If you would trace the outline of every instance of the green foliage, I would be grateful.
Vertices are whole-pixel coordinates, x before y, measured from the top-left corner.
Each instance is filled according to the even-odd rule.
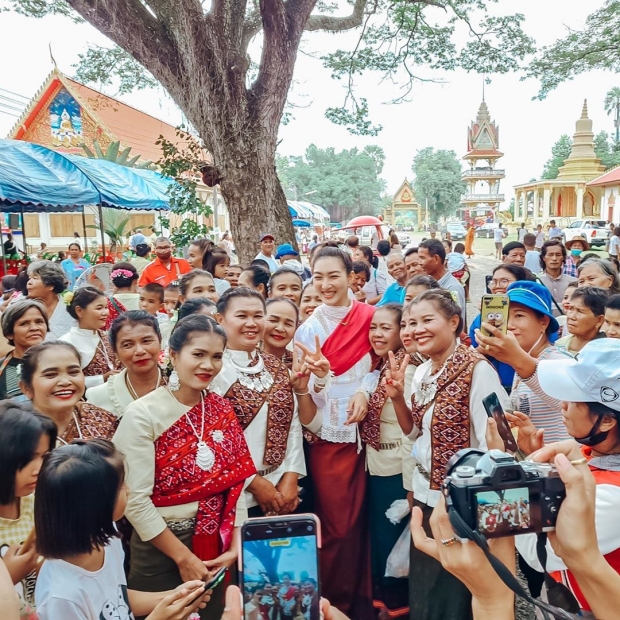
[[[150,161],[139,162],[141,155],[136,155],[130,158],[131,147],[127,147],[120,151],[120,141],[111,142],[105,152],[101,148],[99,143],[96,139],[93,143],[94,152],[85,144],[80,145],[88,158],[95,159],[103,159],[130,168],[155,170],[155,165]]]
[[[385,184],[379,177],[383,167],[385,155],[381,147],[374,145],[367,146],[364,150],[353,149],[336,152],[334,148],[321,149],[311,144],[303,156],[277,157],[276,163],[279,177],[288,199],[306,200],[305,193],[314,192],[306,198],[329,209],[332,217],[338,220],[348,219],[361,214],[372,214],[378,211],[383,203],[381,195]]]
[[[540,79],[541,85],[537,98],[542,99],[551,91],[564,81],[572,79],[578,75],[597,69],[605,69],[617,74],[620,70],[620,0],[606,0],[603,6],[589,15],[583,30],[568,30],[567,36],[558,40],[551,46],[543,47],[539,55],[531,62],[526,76]]]
[[[606,131],[601,131],[596,135],[594,140],[595,144],[595,150],[597,157],[601,158],[601,163],[608,169],[617,165],[620,164],[620,152],[613,149],[615,145],[611,140],[609,135]]]
[[[95,216],[95,225],[87,225],[87,228],[98,230],[102,227],[109,238],[111,245],[110,251],[116,251],[116,248],[122,247],[124,241],[130,232],[127,226],[131,218],[131,213],[125,210],[108,208],[101,208],[102,219],[100,219],[98,212]]]
[[[542,175],[542,179],[554,179],[558,177],[559,169],[563,164],[564,160],[570,155],[572,144],[572,139],[568,134],[563,134],[556,143],[552,146],[552,157],[545,163]]]
[[[179,248],[185,247],[194,239],[208,235],[209,227],[192,218],[200,215],[209,216],[212,212],[209,206],[198,197],[197,190],[200,169],[205,165],[205,153],[195,137],[189,134],[182,125],[176,129],[177,142],[173,143],[160,135],[156,144],[161,146],[163,154],[158,163],[162,175],[175,179],[176,183],[169,186],[168,192],[170,208],[170,213],[181,217],[181,225],[171,229],[171,222],[170,217],[160,217],[161,226],[170,230],[172,242]]]
[[[423,205],[428,199],[428,208],[430,212],[430,220],[436,222],[439,218],[454,214],[460,205],[461,196],[465,193],[466,183],[461,180],[462,171],[460,162],[455,152],[451,150],[436,150],[430,146],[417,152],[413,164],[412,169],[415,175],[414,190],[418,202]]]
[[[47,15],[58,15],[70,17],[74,22],[79,23],[85,21],[79,17],[64,0],[8,0],[9,4],[14,11],[22,15],[29,16],[37,18],[41,18]],[[0,12],[4,9],[0,8]]]
[[[604,102],[604,109],[608,115],[613,114],[614,118],[615,136],[615,143],[614,148],[617,149],[620,147],[620,87],[614,87],[607,92]]]
[[[96,46],[88,49],[86,53],[78,55],[79,62],[72,67],[76,68],[75,78],[79,81],[85,83],[96,83],[102,86],[110,86],[113,82],[112,77],[119,78],[118,94],[125,94],[135,90],[157,87],[158,83],[132,56],[119,47],[109,48]]]

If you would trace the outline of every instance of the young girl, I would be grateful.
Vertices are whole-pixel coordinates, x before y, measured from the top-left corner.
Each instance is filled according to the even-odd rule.
[[[171,334],[169,346],[173,370],[167,387],[159,387],[128,406],[114,438],[115,445],[124,452],[128,469],[129,495],[126,516],[135,529],[131,539],[131,566],[128,585],[147,591],[156,591],[174,587],[190,579],[206,579],[210,573],[223,566],[232,566],[237,556],[233,529],[242,523],[246,515],[243,490],[245,480],[256,473],[243,432],[228,401],[209,391],[213,379],[221,371],[226,335],[214,320],[202,315],[192,315],[179,321]],[[221,588],[215,590],[214,598],[202,616],[220,619],[223,606]]]
[[[123,551],[114,522],[122,518],[127,501],[123,458],[110,441],[99,439],[79,441],[55,450],[43,465],[37,484],[34,517],[37,534],[37,551],[47,559],[40,571],[35,593],[39,620],[96,620],[111,619],[128,620],[148,614],[148,620],[181,619],[206,605],[203,583],[196,581],[186,583],[174,592],[145,593],[127,589],[123,563]]]
[[[118,423],[116,416],[90,403],[82,402],[85,391],[85,379],[81,366],[80,354],[72,344],[60,341],[49,341],[33,347],[23,357],[20,387],[23,393],[32,401],[33,409],[53,419],[58,429],[58,444],[68,443],[77,438],[87,439],[100,437],[111,438]]]
[[[226,280],[227,270],[230,263],[230,256],[226,251],[220,248],[207,249],[203,255],[202,260],[202,269],[212,274],[214,280],[218,295],[222,295],[230,286],[230,283]]]
[[[288,268],[281,268],[272,275],[269,285],[269,298],[285,298],[290,300],[298,307],[300,303],[303,285],[302,277],[296,272]]]
[[[385,609],[390,618],[409,618],[407,579],[397,579],[384,576],[387,558],[409,520],[404,519],[396,526],[389,525],[384,514],[394,501],[406,498],[407,492],[403,483],[403,462],[410,457],[403,443],[403,435],[391,401],[386,394],[383,380],[390,365],[389,354],[400,364],[407,354],[400,339],[400,329],[402,314],[402,305],[390,303],[377,309],[370,325],[369,336],[374,353],[380,359],[378,368],[365,379],[362,388],[366,393],[368,415],[361,424],[361,436],[366,446],[367,468],[369,473],[368,486],[368,498],[371,550],[371,563],[373,587],[373,602],[375,609]],[[406,384],[408,392],[404,398],[410,398],[410,387],[416,366],[410,364],[407,368]]]
[[[19,548],[26,540],[34,527],[34,489],[44,456],[54,448],[56,440],[56,427],[50,419],[21,404],[5,401],[0,404],[0,553],[16,587],[20,604],[20,618],[35,619],[34,606],[34,588],[37,574],[38,556],[33,546],[23,554],[17,555]]]
[[[87,286],[78,289],[73,295],[67,309],[70,316],[78,321],[78,325],[71,328],[60,340],[72,344],[79,351],[84,375],[86,379],[86,387],[92,387],[106,382],[109,376],[116,373],[120,370],[120,366],[113,350],[109,344],[107,336],[104,331],[109,313],[108,300],[98,288]]]
[[[299,311],[297,307],[292,301],[286,298],[267,299],[266,306],[267,310],[265,331],[263,341],[263,351],[272,355],[283,361],[290,368],[293,360],[292,351],[288,350],[288,346],[291,342],[294,336],[298,323],[299,315]]]
[[[318,292],[312,281],[308,281],[304,287],[301,298],[300,307],[300,322],[302,323],[311,316],[316,309],[321,305],[322,301]]]

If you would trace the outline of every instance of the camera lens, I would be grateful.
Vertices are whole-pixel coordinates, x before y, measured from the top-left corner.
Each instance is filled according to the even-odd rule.
[[[313,530],[312,526],[307,526],[307,531],[310,532]]]

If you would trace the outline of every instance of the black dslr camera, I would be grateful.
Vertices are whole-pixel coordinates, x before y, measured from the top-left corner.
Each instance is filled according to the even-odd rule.
[[[457,512],[468,526],[488,538],[493,538],[518,534],[546,532],[554,529],[560,506],[565,496],[565,487],[555,468],[549,464],[524,461],[518,462],[509,454],[496,450],[485,452],[475,449],[464,449],[457,452],[448,462],[444,484],[444,492]]]

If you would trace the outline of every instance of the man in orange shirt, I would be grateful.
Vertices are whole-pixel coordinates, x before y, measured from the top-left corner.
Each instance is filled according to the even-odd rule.
[[[139,281],[140,288],[150,283],[158,283],[165,287],[172,282],[180,280],[181,276],[187,272],[191,271],[192,267],[187,260],[180,258],[172,257],[172,245],[170,239],[163,237],[158,237],[155,242],[155,248],[156,258],[144,268]]]

